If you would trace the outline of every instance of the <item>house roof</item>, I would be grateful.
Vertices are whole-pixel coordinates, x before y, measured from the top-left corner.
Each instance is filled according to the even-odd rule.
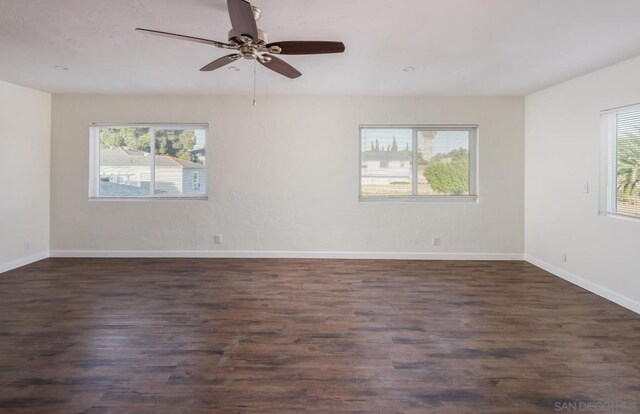
[[[127,185],[118,184],[107,181],[100,180],[99,183],[100,189],[99,187],[100,197],[136,197],[149,196],[149,190],[147,187],[146,189],[133,186]]]
[[[151,158],[150,154],[139,150],[134,150],[124,147],[112,147],[110,148],[104,148],[100,150],[100,164],[104,166],[115,166],[119,167],[132,166],[151,166]],[[155,160],[156,167],[168,167],[198,169],[203,169],[204,165],[186,160],[181,159],[174,157],[162,155],[156,155]]]
[[[411,156],[409,152],[402,150],[400,151],[366,151],[363,155],[363,161],[411,161]]]

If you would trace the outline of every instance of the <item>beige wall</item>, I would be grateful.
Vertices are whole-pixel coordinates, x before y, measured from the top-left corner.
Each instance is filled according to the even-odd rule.
[[[143,252],[200,252],[204,255],[259,255],[308,255],[355,256],[373,252],[388,252],[394,257],[438,257],[442,254],[476,254],[488,258],[521,257],[523,250],[523,169],[524,99],[520,98],[404,98],[382,97],[260,97],[257,108],[251,106],[251,97],[53,95],[51,241],[54,254],[102,255],[114,251],[130,251],[113,255],[139,255]],[[413,124],[418,123],[476,123],[480,125],[480,203],[409,202],[379,203],[358,202],[358,125],[363,124]],[[137,122],[210,122],[208,201],[88,201],[89,123]],[[432,237],[441,237],[442,246],[432,247]],[[214,244],[214,234],[223,234],[223,244]]]
[[[4,150],[0,167],[0,272],[22,265],[46,256],[49,248],[49,207],[50,181],[49,177],[50,159],[51,95],[49,94],[0,81],[0,144]]]
[[[600,111],[640,102],[640,57],[638,57],[533,94],[526,98],[526,252],[530,260],[564,277],[614,301],[640,312],[640,263],[638,256],[640,245],[640,221],[599,215]],[[590,193],[582,193],[583,183],[589,181]],[[561,260],[563,251],[567,253],[567,262]]]

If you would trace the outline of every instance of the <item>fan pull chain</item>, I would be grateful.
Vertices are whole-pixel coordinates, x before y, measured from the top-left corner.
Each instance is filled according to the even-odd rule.
[[[253,106],[255,107],[257,106],[256,95],[256,61],[254,58],[253,83]]]

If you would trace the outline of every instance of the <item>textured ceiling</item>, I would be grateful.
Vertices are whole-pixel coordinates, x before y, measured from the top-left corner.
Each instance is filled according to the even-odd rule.
[[[269,34],[270,40],[343,40],[347,47],[343,55],[289,56],[285,59],[305,74],[297,80],[287,79],[258,66],[258,93],[302,94],[435,95],[522,95],[640,54],[640,0],[265,0],[257,0],[253,3],[264,11],[258,25]],[[168,31],[225,41],[230,25],[224,0],[0,0],[0,79],[46,91],[66,93],[202,93],[242,94],[252,93],[253,63],[244,59],[235,63],[242,70],[235,73],[224,68],[213,73],[200,73],[198,69],[215,58],[229,53],[210,46],[139,34],[132,29],[139,27]],[[54,69],[55,65],[69,66],[68,72]],[[406,66],[414,66],[416,71],[404,72]]]

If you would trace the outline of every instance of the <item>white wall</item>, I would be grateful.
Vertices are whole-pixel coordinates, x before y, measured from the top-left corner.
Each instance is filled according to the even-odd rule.
[[[640,102],[640,57],[638,57],[536,93],[526,97],[526,214],[526,253],[531,261],[640,313],[640,222],[599,215],[599,202],[600,111],[611,108]],[[582,184],[586,181],[590,182],[591,193],[582,194]],[[567,263],[561,261],[561,252],[567,252]]]
[[[259,98],[258,108],[251,107],[251,97],[53,95],[51,242],[54,255],[106,255],[105,251],[134,251],[114,255],[143,255],[149,251],[209,252],[201,255],[224,255],[293,256],[297,255],[343,256],[347,253],[391,252],[393,257],[440,257],[440,253],[479,254],[459,257],[522,258],[524,234],[523,175],[524,98],[265,97]],[[358,202],[359,124],[405,124],[410,123],[476,123],[480,125],[480,203],[399,202],[391,203]],[[88,201],[89,123],[156,122],[210,122],[208,201]],[[223,234],[223,244],[214,245],[214,234]],[[431,246],[434,235],[443,239],[440,247]]]
[[[48,253],[49,246],[50,150],[51,116],[51,95],[49,94],[0,81],[0,144],[4,150],[0,164],[0,273],[45,257]]]

